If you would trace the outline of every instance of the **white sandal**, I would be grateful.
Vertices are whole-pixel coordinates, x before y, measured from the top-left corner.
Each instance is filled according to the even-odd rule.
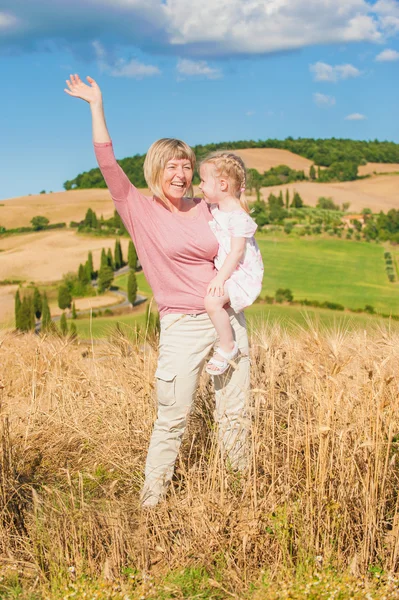
[[[234,368],[236,368],[235,364],[230,361],[237,356],[239,350],[237,342],[235,342],[232,352],[226,352],[219,347],[214,349],[214,354],[218,354],[223,357],[223,361],[218,360],[213,357],[208,361],[205,371],[211,375],[221,375],[231,366]],[[214,365],[217,369],[209,369],[209,365]]]

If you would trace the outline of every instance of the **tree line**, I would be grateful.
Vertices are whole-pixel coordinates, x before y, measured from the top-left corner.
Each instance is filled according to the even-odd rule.
[[[94,271],[92,251],[88,253],[88,258],[84,264],[80,264],[77,272],[64,275],[62,284],[58,288],[57,299],[59,308],[64,311],[68,309],[72,309],[72,319],[77,319],[77,313],[74,298],[95,294],[95,290],[92,284],[96,282],[99,293],[103,293],[111,287],[114,277],[114,272],[127,265],[129,266],[127,293],[129,302],[133,305],[137,297],[137,285],[136,272],[138,264],[137,254],[133,242],[129,242],[127,261],[124,260],[120,240],[116,239],[114,253],[110,248],[106,251],[102,249],[99,269]],[[46,292],[41,293],[36,286],[32,291],[26,291],[21,299],[20,289],[15,293],[15,321],[16,329],[23,331],[31,331],[35,329],[38,321],[40,321],[40,329],[44,332],[58,332],[52,320]],[[63,312],[60,319],[60,330],[63,335],[76,335],[76,326],[72,321],[69,331],[65,312]]]
[[[368,162],[387,163],[399,163],[399,144],[386,141],[363,141],[347,139],[321,139],[288,137],[284,140],[271,139],[263,140],[224,141],[224,142],[193,146],[198,162],[210,152],[225,149],[234,150],[252,148],[266,148],[285,149],[311,160],[316,166],[325,167],[328,169],[320,169],[316,177],[321,181],[344,180],[351,180],[357,177],[357,167]],[[98,167],[80,174],[64,183],[64,190],[95,188],[105,188],[106,184]],[[136,155],[118,161],[130,180],[138,187],[147,187],[143,172],[143,166],[145,155]],[[271,180],[276,174],[269,171],[266,180]],[[199,184],[198,173],[194,178],[194,183]],[[290,168],[283,165],[284,169]]]

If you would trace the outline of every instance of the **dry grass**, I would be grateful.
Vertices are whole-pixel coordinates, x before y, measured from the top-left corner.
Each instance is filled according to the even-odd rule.
[[[313,161],[291,152],[287,150],[270,148],[260,148],[258,149],[252,149],[234,150],[234,153],[238,154],[244,161],[247,168],[253,168],[257,170],[261,173],[279,165],[286,165],[295,170],[303,170],[308,177],[309,171]]]
[[[221,576],[226,597],[241,597],[251,581],[259,581],[263,569],[273,581],[302,568],[332,567],[364,576],[372,566],[390,573],[399,567],[398,463],[399,403],[397,368],[399,357],[399,337],[388,331],[326,333],[315,328],[291,336],[277,326],[269,326],[252,338],[252,387],[249,410],[252,429],[249,472],[241,474],[231,472],[221,463],[213,429],[213,393],[208,379],[203,376],[168,500],[153,511],[143,513],[137,503],[144,462],[155,411],[153,377],[156,361],[156,343],[140,340],[135,347],[121,336],[90,348],[58,339],[4,333],[0,348],[1,380],[0,561],[3,567],[13,560],[31,580],[53,582],[86,575],[110,578],[118,577],[126,565],[150,577],[185,567],[202,566],[213,577]]]
[[[51,282],[60,280],[64,274],[70,271],[77,272],[80,263],[86,262],[89,250],[93,253],[94,268],[99,268],[102,248],[115,250],[115,238],[89,236],[78,234],[72,230],[51,230],[27,234],[7,236],[0,239],[1,261],[1,278],[12,280],[17,279],[30,282]],[[126,258],[129,240],[121,237],[122,250]]]
[[[392,173],[399,172],[399,163],[368,163],[365,165],[360,165],[358,169],[358,174],[362,176],[365,175],[387,173]]]
[[[270,193],[279,194],[281,190],[285,195],[285,191],[288,187],[292,199],[294,190],[300,193],[306,205],[315,206],[320,196],[331,197],[335,203],[341,206],[345,202],[349,202],[351,212],[361,212],[363,208],[369,208],[374,212],[387,211],[398,206],[398,198],[399,176],[395,175],[381,175],[377,177],[349,182],[331,183],[303,182],[297,182],[281,186],[263,187],[261,191],[263,199],[267,200]]]

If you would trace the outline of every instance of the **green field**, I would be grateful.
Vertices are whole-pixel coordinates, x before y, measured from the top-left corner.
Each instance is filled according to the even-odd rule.
[[[336,239],[310,238],[300,238],[274,233],[257,237],[264,261],[265,271],[262,294],[273,295],[278,287],[291,289],[295,300],[302,300],[306,298],[312,300],[337,302],[351,309],[361,308],[370,303],[378,312],[399,314],[399,283],[390,283],[385,271],[384,253],[385,247],[376,243],[359,242]],[[391,253],[393,246],[389,246]]]
[[[255,304],[245,311],[250,331],[255,332],[261,330],[263,324],[279,323],[282,327],[292,332],[318,327],[329,329],[352,329],[380,327],[392,327],[399,330],[399,322],[381,318],[377,316],[371,316],[364,314],[354,314],[337,311],[295,306],[279,305]],[[134,337],[137,325],[144,331],[146,327],[146,314],[140,310],[140,314],[135,314],[106,317],[99,317],[91,319],[78,319],[74,321],[76,325],[79,337],[84,339],[109,337],[115,329],[117,322],[128,337]]]
[[[399,283],[390,283],[385,272],[384,251],[386,247],[374,243],[358,242],[335,239],[313,238],[299,238],[273,232],[272,234],[260,234],[257,239],[264,259],[265,273],[262,294],[272,296],[279,287],[291,289],[295,300],[307,299],[312,300],[337,302],[351,309],[363,308],[367,304],[372,305],[377,312],[399,314]],[[318,323],[329,328],[334,327],[367,327],[383,323],[388,324],[387,320],[365,314],[355,314],[297,306],[273,305],[258,303],[246,310],[250,327],[258,328],[263,321],[278,322],[287,328],[308,327],[310,323]],[[145,314],[140,309],[137,314],[92,319],[91,325],[89,319],[78,319],[76,323],[79,336],[86,338],[108,336],[118,322],[124,326],[128,334],[134,331],[136,324],[145,328]],[[150,298],[152,293],[144,275],[141,271],[137,276],[138,292]],[[127,274],[116,278],[114,283],[126,291],[127,285]],[[399,251],[394,247],[388,246],[394,257],[399,261]],[[393,322],[393,326],[397,327],[397,322]]]
[[[272,234],[259,234],[257,239],[264,260],[265,270],[262,293],[273,296],[277,288],[289,288],[293,292],[295,300],[312,300],[337,302],[350,309],[364,308],[366,304],[373,305],[377,312],[399,314],[399,283],[390,283],[385,271],[384,252],[387,248],[392,253],[398,266],[399,260],[399,249],[390,245],[386,248],[380,244],[333,239],[316,238],[299,238],[273,232]],[[145,295],[151,295],[151,290],[141,271],[137,276],[139,290]],[[115,279],[116,284],[126,291],[127,283],[127,274]]]

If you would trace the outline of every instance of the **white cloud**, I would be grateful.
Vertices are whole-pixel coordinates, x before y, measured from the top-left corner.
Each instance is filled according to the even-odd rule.
[[[333,66],[320,61],[310,66],[310,70],[314,75],[314,80],[317,81],[336,82],[342,80],[358,77],[361,75],[361,71],[352,65],[350,64],[339,65]]]
[[[6,29],[11,27],[18,24],[18,19],[13,15],[8,13],[2,12],[0,12],[0,29]]]
[[[320,107],[331,107],[335,105],[336,101],[335,97],[330,96],[319,93],[314,93],[313,96],[314,102]]]
[[[379,0],[373,5],[373,10],[378,16],[378,20],[380,29],[385,32],[386,36],[392,36],[399,32],[399,2],[396,0]]]
[[[92,45],[96,55],[100,69],[109,75],[115,77],[123,77],[140,79],[160,74],[160,70],[157,66],[141,63],[135,59],[128,61],[122,58],[114,59],[109,57],[105,48],[97,39]]]
[[[345,118],[345,120],[356,121],[365,120],[367,117],[365,115],[358,113],[352,113],[354,114],[347,115]]]
[[[5,30],[7,34],[0,37],[0,48],[32,51],[52,41],[53,47],[70,48],[81,53],[90,51],[93,40],[99,39],[111,50],[121,46],[133,47],[148,53],[182,55],[182,48],[186,58],[195,60],[221,56],[260,54],[297,49],[319,44],[336,44],[362,41],[379,42],[399,31],[399,4],[397,0],[378,0],[373,4],[366,0],[189,0],[87,0],[57,0],[57,10],[54,10],[54,0],[1,0],[2,8],[0,23],[2,34],[6,21],[4,15],[12,15],[16,26]]]
[[[114,66],[109,69],[109,75],[116,77],[122,77],[135,78],[139,79],[160,74],[160,70],[157,66],[144,64],[134,59],[127,61],[123,59],[119,59]]]
[[[396,51],[391,49],[386,49],[377,55],[375,60],[379,62],[390,62],[399,60],[399,52]]]
[[[222,77],[221,71],[219,69],[213,68],[208,65],[206,61],[196,61],[188,59],[179,59],[177,65],[177,71],[179,75],[191,77],[192,76],[198,76],[205,77],[208,79],[217,79]]]

